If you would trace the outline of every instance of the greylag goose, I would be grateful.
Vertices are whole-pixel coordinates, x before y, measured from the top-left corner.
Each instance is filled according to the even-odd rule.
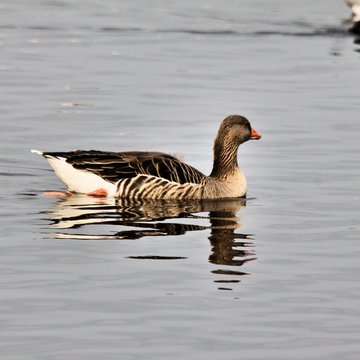
[[[245,117],[238,115],[232,115],[225,118],[221,124],[214,142],[214,149],[213,168],[211,174],[207,176],[191,166],[168,154],[159,152],[142,152],[136,151],[126,152],[84,151],[80,150],[68,152],[41,152],[33,149],[32,152],[42,155],[47,159],[57,175],[66,185],[70,193],[83,193],[95,196],[111,196],[120,198],[139,199],[215,199],[245,197],[247,190],[246,178],[237,163],[237,152],[239,145],[249,140],[257,140],[261,138],[260,133],[253,129]]]

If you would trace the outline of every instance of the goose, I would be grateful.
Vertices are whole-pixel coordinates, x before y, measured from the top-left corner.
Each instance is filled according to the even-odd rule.
[[[104,196],[133,199],[187,199],[191,200],[237,198],[246,197],[247,189],[247,182],[244,174],[237,164],[237,153],[239,145],[249,140],[257,140],[261,138],[261,134],[251,127],[250,123],[245,117],[238,115],[231,115],[223,119],[214,142],[213,153],[213,167],[209,176],[204,175],[203,173],[173,156],[162,152],[145,152],[141,151],[113,152],[90,150],[79,150],[67,152],[43,152],[36,150],[31,151],[46,158],[58,177],[64,182],[68,189],[68,194],[81,193],[93,196]]]

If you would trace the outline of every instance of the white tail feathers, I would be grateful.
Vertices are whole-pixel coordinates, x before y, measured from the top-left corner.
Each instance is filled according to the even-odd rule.
[[[31,150],[31,152],[39,155],[43,155],[43,152],[42,152],[38,150]]]

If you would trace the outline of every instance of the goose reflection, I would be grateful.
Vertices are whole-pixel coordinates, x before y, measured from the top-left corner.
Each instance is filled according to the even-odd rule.
[[[74,195],[58,202],[54,208],[45,213],[51,222],[51,228],[58,230],[51,236],[58,239],[99,240],[133,240],[145,237],[177,235],[181,235],[193,231],[206,232],[211,245],[211,250],[208,261],[217,266],[212,272],[216,277],[215,282],[227,284],[240,282],[239,277],[248,273],[232,268],[242,266],[246,263],[255,259],[252,235],[236,232],[241,226],[238,214],[242,208],[246,206],[246,199],[237,199],[209,201],[148,201],[101,198],[93,198],[86,196]],[[176,256],[168,256],[150,255],[148,256],[129,256],[134,259],[154,259],[158,260],[184,259],[184,257]],[[111,231],[104,230],[104,225],[112,225]],[[222,290],[231,290],[228,286],[218,288]]]

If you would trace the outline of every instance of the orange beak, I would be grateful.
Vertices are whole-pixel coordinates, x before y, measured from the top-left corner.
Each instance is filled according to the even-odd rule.
[[[261,139],[261,134],[254,129],[252,129],[251,132],[250,140],[257,140]]]

